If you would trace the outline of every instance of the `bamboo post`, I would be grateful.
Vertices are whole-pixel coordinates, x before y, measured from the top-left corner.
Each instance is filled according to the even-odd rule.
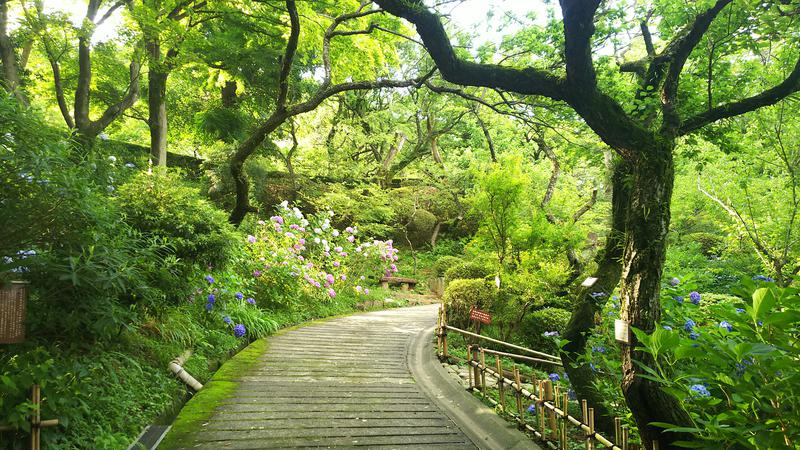
[[[41,397],[40,385],[33,385],[32,390],[32,402],[34,406],[31,423],[32,424],[31,431],[31,450],[40,450],[40,439],[41,411],[40,407]]]
[[[513,386],[515,391],[516,406],[519,419],[519,424],[524,427],[524,410],[522,404],[521,389],[521,381],[519,369],[515,364],[514,369],[514,377],[515,385]]]
[[[544,386],[545,380],[540,380],[538,387],[539,399],[537,402],[539,428],[540,436],[544,437],[546,436],[545,423],[545,413],[544,400],[545,396],[544,391]]]
[[[473,377],[475,384],[475,388],[482,388],[481,383],[481,372],[479,368],[479,364],[475,364],[473,368]],[[477,363],[480,361],[479,356],[479,352],[480,346],[476,344],[473,348],[474,355],[473,356],[473,360]]]
[[[594,408],[588,408],[588,421],[587,425],[589,426],[589,437],[590,437],[588,441],[589,445],[589,450],[595,450],[596,446],[595,437],[595,423]]]
[[[485,376],[486,374],[485,353],[483,347],[480,350],[480,357],[481,379],[481,386],[483,395],[486,396],[486,380]]]
[[[617,446],[621,447],[621,440],[622,436],[621,425],[621,418],[619,417],[614,417],[615,435],[614,442]]]
[[[657,440],[654,440],[652,443],[652,450],[660,450],[660,448],[659,444]]]
[[[561,434],[561,446],[562,450],[568,450],[567,431],[568,401],[569,403],[568,393],[562,393],[562,401]]]
[[[501,410],[505,412],[505,391],[503,379],[503,372],[499,356],[495,355],[495,366],[499,377],[498,382],[499,397],[501,408]]]
[[[581,399],[581,422],[588,426],[589,422],[588,415],[588,404],[586,399]],[[586,450],[590,450],[591,435],[587,430],[584,434],[585,438],[585,446]]]
[[[436,332],[437,338],[437,355],[441,359],[443,354],[442,349],[442,331],[443,331],[441,326],[442,322],[442,310],[441,305],[437,312]]]
[[[555,412],[549,408],[545,407],[545,409],[547,416],[547,420],[550,431],[549,435],[551,440],[557,440],[556,423]],[[544,385],[544,401],[552,404],[554,400],[553,386],[551,380],[545,380]]]
[[[473,371],[471,361],[472,363],[472,346],[468,344],[467,349],[467,362],[468,366],[467,368],[469,384],[469,390],[472,390],[473,386]]]
[[[621,446],[622,450],[628,450],[628,440],[629,434],[627,425],[623,426],[622,427],[622,444]]]
[[[441,310],[442,312],[442,339],[443,353],[443,357],[446,361],[448,358],[447,333],[447,312],[443,302]]]

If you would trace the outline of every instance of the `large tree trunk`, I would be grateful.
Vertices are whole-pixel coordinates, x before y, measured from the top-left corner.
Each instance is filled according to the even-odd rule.
[[[630,172],[628,165],[621,161],[615,165],[612,177],[612,213],[610,230],[606,238],[605,248],[595,258],[597,267],[591,276],[598,279],[593,286],[581,289],[576,297],[571,318],[562,337],[569,342],[561,350],[560,354],[565,370],[569,376],[570,382],[578,398],[587,400],[588,404],[596,410],[596,428],[608,436],[613,436],[614,432],[613,414],[604,406],[602,394],[594,387],[595,373],[589,365],[578,362],[578,357],[585,353],[587,338],[595,324],[595,316],[619,282],[622,268],[621,261],[623,254],[626,215],[630,198],[630,190],[624,181]],[[596,298],[590,296],[594,292],[605,292],[607,296]]]
[[[168,129],[166,105],[166,90],[168,74],[161,61],[161,53],[160,44],[156,39],[148,43],[148,50],[150,54],[150,63],[148,79],[148,96],[149,114],[148,121],[150,132],[150,147],[151,159],[156,166],[167,166],[167,135]]]
[[[621,319],[633,327],[651,334],[660,318],[660,290],[663,267],[666,255],[667,235],[670,222],[670,204],[674,180],[673,141],[662,139],[654,139],[647,148],[639,152],[632,163],[632,172],[630,184],[630,199],[625,227],[626,233],[623,261],[621,293],[622,297]],[[691,426],[691,420],[678,401],[661,390],[658,384],[641,377],[647,373],[641,367],[655,367],[654,362],[649,354],[635,350],[639,343],[633,334],[629,344],[622,344],[623,393],[630,408],[646,448],[652,448],[652,440],[658,440],[662,449],[673,448],[672,443],[678,440],[690,440],[691,436],[679,433],[662,433],[660,428],[651,426],[651,422],[662,422],[683,426]]]
[[[3,68],[2,76],[7,88],[17,99],[24,106],[28,106],[28,101],[22,89],[14,47],[7,33],[7,0],[0,0],[0,62],[2,62]]]

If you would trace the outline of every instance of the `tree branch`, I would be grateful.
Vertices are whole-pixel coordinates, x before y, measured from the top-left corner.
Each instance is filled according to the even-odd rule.
[[[743,99],[713,108],[688,119],[683,122],[678,130],[678,135],[684,135],[696,130],[710,123],[720,120],[733,117],[750,112],[762,107],[773,105],[796,92],[800,91],[800,60],[799,58],[791,73],[779,84],[756,95]]]
[[[288,80],[292,67],[293,59],[297,49],[300,31],[299,16],[297,10],[295,0],[286,0],[286,5],[290,18],[290,33],[281,63],[281,69],[279,74],[278,91],[278,95],[276,101],[276,110],[281,111],[285,109],[289,89]]]
[[[664,129],[672,133],[676,133],[681,122],[674,104],[677,97],[678,84],[681,73],[688,58],[721,10],[733,0],[717,0],[713,6],[696,17],[694,21],[681,36],[672,42],[666,52],[670,60],[662,92],[662,108],[664,115]]]
[[[122,113],[133,105],[137,101],[140,90],[139,82],[140,72],[140,64],[135,60],[130,63],[130,82],[127,93],[120,102],[110,106],[106,109],[98,120],[90,122],[87,134],[94,136],[101,132]]]
[[[553,75],[531,67],[520,69],[492,64],[480,64],[460,59],[455,53],[448,36],[438,16],[427,8],[421,0],[375,0],[388,13],[405,19],[414,24],[427,50],[439,69],[444,79],[456,84],[499,88],[527,95],[541,95],[558,100],[564,100],[564,80]]]
[[[594,21],[595,14],[600,4],[600,0],[559,0],[563,14],[565,46],[565,58],[567,74],[567,81],[571,88],[583,91],[596,90],[596,77],[593,65],[591,40],[595,30]]]

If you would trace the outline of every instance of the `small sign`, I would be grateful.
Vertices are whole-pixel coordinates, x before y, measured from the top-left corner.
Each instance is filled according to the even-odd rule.
[[[470,311],[470,320],[480,322],[484,324],[491,324],[491,315],[487,312],[478,309],[473,306]]]
[[[615,319],[615,340],[621,343],[630,344],[630,329],[628,323],[620,319]]]

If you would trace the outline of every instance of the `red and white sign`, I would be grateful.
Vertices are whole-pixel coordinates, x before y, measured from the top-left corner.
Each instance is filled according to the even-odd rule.
[[[491,324],[491,316],[488,312],[484,311],[478,309],[473,306],[470,310],[470,320],[480,322],[484,324]]]

